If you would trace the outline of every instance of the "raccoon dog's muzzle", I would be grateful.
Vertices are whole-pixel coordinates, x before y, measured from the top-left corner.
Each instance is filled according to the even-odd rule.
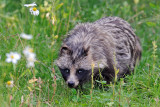
[[[74,72],[70,72],[70,74],[66,82],[69,87],[72,88],[76,88],[79,84],[79,82]]]

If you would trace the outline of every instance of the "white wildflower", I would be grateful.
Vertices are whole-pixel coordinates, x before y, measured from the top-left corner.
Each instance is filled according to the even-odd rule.
[[[30,67],[34,67],[35,66],[34,62],[36,61],[36,55],[37,54],[33,53],[33,48],[30,48],[28,45],[23,51],[24,54],[26,58],[27,62],[27,67],[29,68]]]
[[[17,62],[21,57],[21,55],[16,52],[11,52],[6,54],[7,57],[6,62],[10,63],[11,62],[14,64],[18,63]]]
[[[27,65],[28,69],[30,67],[34,67],[35,66],[34,62],[28,62]]]
[[[37,16],[39,15],[39,10],[35,7],[31,7],[30,10],[31,14]]]
[[[32,35],[24,34],[26,33],[21,33],[20,36],[21,37],[24,39],[30,40],[34,37]]]
[[[50,17],[50,13],[48,13],[50,12],[46,13],[46,17],[49,21]]]
[[[36,60],[36,54],[34,53],[30,53],[27,58],[27,61],[31,62],[35,62]]]
[[[23,53],[26,57],[30,55],[32,52],[33,54],[33,48],[30,48],[28,45],[23,51]]]
[[[25,7],[33,7],[38,5],[34,2],[30,4],[24,4]]]
[[[113,102],[109,102],[106,104],[110,107],[115,103]]]
[[[14,81],[7,81],[6,86],[7,87],[13,87],[14,83],[13,85]]]
[[[36,61],[36,54],[34,53],[30,53],[27,57],[27,67],[34,67],[35,66],[34,62]]]

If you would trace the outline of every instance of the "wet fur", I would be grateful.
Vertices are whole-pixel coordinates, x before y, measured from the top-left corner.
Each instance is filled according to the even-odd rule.
[[[129,74],[134,71],[134,67],[135,67],[137,61],[140,60],[141,56],[141,47],[139,38],[135,35],[134,31],[128,23],[122,19],[117,17],[106,17],[91,23],[84,23],[76,25],[74,29],[69,32],[61,47],[59,57],[57,61],[57,64],[61,71],[66,68],[70,69],[72,74],[75,75],[75,81],[79,81],[78,85],[81,85],[87,81],[90,80],[91,76],[91,64],[93,63],[95,64],[94,71],[94,77],[98,76],[99,70],[100,68],[102,71],[102,75],[104,80],[106,80],[108,84],[115,76],[115,71],[114,67],[116,67],[116,69],[119,69],[118,78],[123,77],[127,74]],[[79,69],[84,69],[85,72],[81,77],[77,75],[76,71]],[[66,82],[69,77],[64,77],[64,76],[63,72],[62,75]]]

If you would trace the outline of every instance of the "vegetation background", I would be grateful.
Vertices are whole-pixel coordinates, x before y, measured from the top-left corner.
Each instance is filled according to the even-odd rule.
[[[160,107],[160,33],[160,0],[44,0],[1,0],[0,3],[0,75],[0,106],[2,107],[13,106],[11,107],[24,106],[63,106],[67,107],[78,106],[99,106],[128,107],[132,106],[145,107]],[[134,74],[126,77],[124,83],[124,78],[117,82],[107,85],[109,87],[100,89],[96,87],[92,89],[89,83],[84,86],[83,92],[73,89],[69,89],[66,85],[58,69],[54,64],[58,54],[61,43],[68,31],[72,29],[77,23],[92,22],[106,16],[117,16],[122,18],[129,22],[134,29],[136,34],[140,38],[143,50],[142,58],[140,64],[136,68]],[[33,48],[36,55],[37,60],[34,68],[27,68],[25,58],[22,52],[24,47],[29,45]],[[6,54],[12,51],[15,51],[22,54],[21,60],[16,64],[16,68],[14,68],[12,63],[5,62]],[[37,2],[37,8],[41,13],[37,16],[30,15],[29,8],[23,6],[26,4]],[[33,35],[33,40],[25,40],[19,37],[22,32]],[[14,87],[6,87],[6,81],[14,80]]]

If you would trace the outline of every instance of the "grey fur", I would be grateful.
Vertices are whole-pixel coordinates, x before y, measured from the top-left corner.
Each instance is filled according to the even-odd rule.
[[[119,69],[118,78],[123,77],[127,74],[129,74],[133,71],[137,61],[140,60],[141,54],[141,47],[139,39],[135,34],[133,30],[129,24],[127,22],[120,18],[116,17],[106,17],[91,23],[84,23],[76,25],[74,29],[70,31],[63,43],[58,60],[57,61],[57,65],[61,68],[68,68],[73,70],[70,72],[76,72],[76,70],[80,68],[84,68],[86,70],[91,70],[91,64],[93,63],[95,64],[94,75],[98,75],[98,70],[99,68],[103,69],[102,74],[104,78],[107,82],[110,82],[115,76],[115,71],[114,67],[116,67],[116,69]],[[91,72],[88,74],[91,75]]]

